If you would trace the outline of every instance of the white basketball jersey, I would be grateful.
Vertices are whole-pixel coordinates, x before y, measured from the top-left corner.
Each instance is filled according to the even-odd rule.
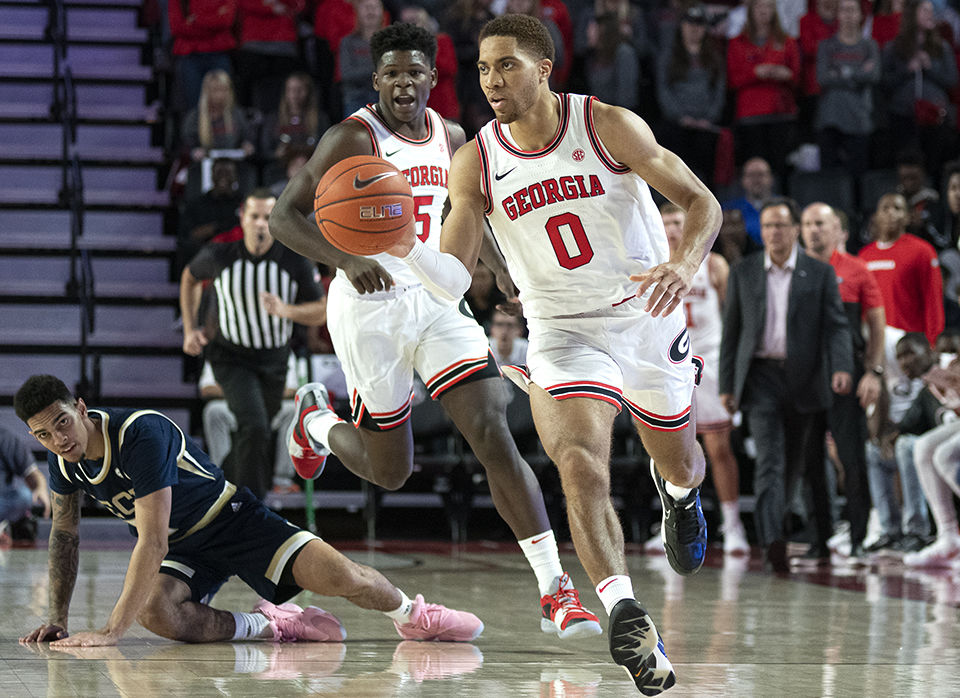
[[[482,166],[481,188],[487,199],[486,214],[517,287],[527,317],[551,317],[585,312],[615,305],[633,295],[638,285],[628,277],[668,260],[669,253],[661,217],[653,201],[647,184],[627,167],[615,161],[597,135],[593,125],[591,96],[560,94],[560,125],[555,139],[544,148],[534,152],[521,151],[509,133],[509,126],[491,120],[476,137]]]
[[[439,249],[441,214],[447,195],[447,179],[452,154],[447,127],[442,117],[430,108],[426,108],[427,134],[423,140],[414,140],[393,132],[372,105],[366,105],[347,118],[359,121],[369,131],[375,155],[390,162],[403,172],[411,186],[414,198],[414,214],[417,234],[421,241],[435,249]],[[421,285],[420,281],[403,261],[386,253],[373,256],[392,276],[397,287]],[[349,292],[358,293],[348,281],[343,286]],[[364,299],[376,299],[377,294],[363,294]],[[342,280],[347,281],[345,274],[339,269]]]
[[[708,359],[718,356],[722,330],[721,311],[719,297],[715,288],[710,281],[708,266],[709,255],[700,266],[692,280],[690,291],[683,301],[685,317],[693,353]]]

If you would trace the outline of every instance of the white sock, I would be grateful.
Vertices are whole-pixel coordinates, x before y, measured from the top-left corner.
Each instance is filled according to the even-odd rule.
[[[564,573],[559,559],[558,548],[553,530],[548,530],[518,542],[537,578],[539,589],[541,596],[553,592],[553,582]]]
[[[676,501],[679,501],[683,499],[692,492],[692,488],[682,488],[664,479],[665,488],[666,492]]]
[[[740,520],[739,505],[738,499],[728,502],[721,502],[721,510],[723,522],[723,526],[725,530],[735,530],[742,527],[742,521]]]
[[[325,452],[330,452],[329,445],[329,434],[331,427],[344,421],[333,412],[328,410],[326,411],[316,411],[309,414],[303,420],[304,428],[314,450],[321,455]],[[318,443],[321,448],[316,448]]]
[[[609,616],[614,606],[622,599],[635,599],[631,580],[628,575],[613,575],[601,581],[596,587],[596,592],[608,616]]]
[[[235,621],[235,631],[234,636],[230,639],[235,640],[255,639],[259,638],[270,622],[266,616],[260,613],[253,613],[231,612]]]
[[[410,622],[410,616],[412,611],[413,603],[406,595],[403,591],[398,589],[401,596],[401,602],[398,608],[392,611],[388,611],[384,612],[389,618],[402,625]]]
[[[235,662],[234,673],[256,673],[264,671],[268,668],[268,663],[266,655],[255,645],[243,644],[233,644],[235,655]]]

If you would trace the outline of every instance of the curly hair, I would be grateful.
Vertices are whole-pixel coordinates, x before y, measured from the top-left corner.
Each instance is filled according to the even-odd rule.
[[[435,67],[437,48],[436,37],[428,31],[416,25],[407,23],[396,23],[380,29],[370,39],[371,56],[375,66],[379,67],[380,62],[384,54],[393,51],[420,51],[426,56],[431,67]]]
[[[486,37],[499,36],[512,37],[516,39],[518,48],[532,55],[538,60],[547,59],[555,61],[555,49],[553,41],[547,28],[537,19],[528,15],[504,14],[486,23],[480,33],[477,42],[482,42]]]
[[[51,375],[33,375],[24,382],[17,392],[14,398],[14,405],[16,416],[25,422],[54,403],[61,402],[73,404],[75,400],[73,394],[59,378]]]

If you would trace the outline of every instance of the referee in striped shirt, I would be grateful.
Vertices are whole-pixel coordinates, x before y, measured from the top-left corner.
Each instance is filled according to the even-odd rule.
[[[260,498],[264,497],[272,479],[271,422],[280,408],[286,378],[290,339],[294,324],[321,325],[326,321],[326,303],[313,263],[274,240],[269,231],[268,220],[276,200],[270,189],[253,190],[246,198],[241,209],[242,240],[211,244],[202,249],[183,271],[180,288],[180,301],[184,332],[183,351],[193,357],[203,353],[210,364],[230,409],[237,418],[237,432],[223,466],[229,480],[240,486],[247,486]],[[211,341],[198,321],[203,282],[210,279],[216,294],[219,326]]]

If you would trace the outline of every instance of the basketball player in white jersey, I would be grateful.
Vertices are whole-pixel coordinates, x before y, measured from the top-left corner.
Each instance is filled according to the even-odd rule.
[[[706,549],[706,529],[698,496],[706,465],[691,422],[691,400],[696,374],[682,312],[676,312],[719,229],[722,210],[710,192],[675,155],[658,146],[648,126],[633,113],[580,95],[556,95],[548,88],[554,48],[549,33],[537,19],[521,15],[503,15],[486,24],[479,36],[479,81],[497,118],[453,157],[448,185],[452,207],[444,223],[439,252],[410,236],[392,249],[438,295],[455,299],[468,287],[483,241],[485,215],[520,292],[530,336],[527,380],[535,422],[545,449],[559,470],[576,551],[610,617],[610,650],[615,662],[624,666],[642,694],[657,695],[677,680],[650,615],[636,602],[625,559],[621,524],[610,500],[609,461],[612,425],[621,406],[631,411],[644,447],[656,465],[651,467],[664,509],[662,528],[668,560],[676,571],[687,575],[700,569]],[[681,243],[671,254],[648,184],[682,207],[688,214]]]
[[[429,32],[410,24],[396,24],[378,31],[371,40],[374,88],[379,92],[379,102],[362,108],[326,132],[305,169],[291,180],[276,204],[269,223],[275,236],[294,250],[339,269],[328,293],[327,317],[334,348],[343,365],[351,400],[353,424],[345,423],[328,407],[326,390],[318,383],[302,386],[295,400],[300,416],[288,439],[294,464],[302,477],[315,477],[331,451],[356,475],[390,490],[400,489],[413,470],[413,440],[410,423],[413,370],[418,371],[433,399],[438,399],[485,468],[495,506],[514,533],[537,577],[541,596],[541,629],[564,638],[600,634],[598,618],[580,605],[578,594],[560,564],[557,546],[535,475],[519,453],[506,425],[503,381],[483,331],[470,314],[461,294],[451,301],[435,297],[401,261],[387,254],[358,258],[335,249],[304,216],[312,213],[315,185],[330,166],[352,155],[375,155],[391,161],[408,177],[415,199],[416,235],[421,244],[438,248],[442,209],[447,198],[447,179],[452,153],[466,141],[462,127],[444,120],[426,104],[437,77],[435,66],[436,40]]]
[[[697,434],[702,440],[710,465],[721,509],[725,554],[744,555],[750,552],[739,510],[739,478],[738,465],[730,444],[732,425],[730,416],[719,397],[717,373],[719,362],[719,350],[722,331],[721,308],[726,291],[729,266],[721,255],[710,252],[693,277],[689,291],[683,301],[683,309],[692,351],[703,360],[703,372],[694,396]],[[668,244],[672,252],[681,243],[686,214],[678,205],[667,202],[660,209]]]

